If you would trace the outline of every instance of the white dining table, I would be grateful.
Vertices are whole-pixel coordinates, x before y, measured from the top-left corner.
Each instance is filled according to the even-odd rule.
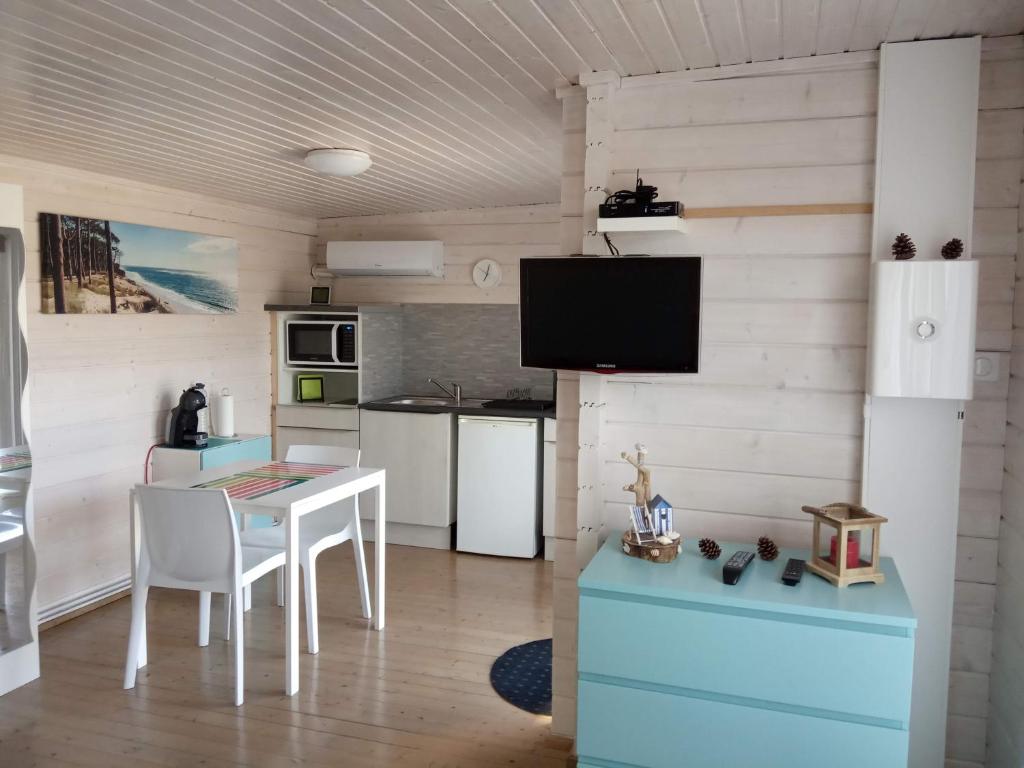
[[[0,471],[0,489],[10,490],[24,493],[27,489],[31,481],[32,473],[31,465],[22,468]],[[5,456],[13,454],[20,454],[28,452],[28,446],[24,445],[4,448],[0,448],[0,456]]]
[[[231,499],[233,509],[240,514],[280,517],[286,533],[286,576],[285,580],[286,648],[285,694],[294,695],[299,688],[299,533],[302,517],[363,492],[373,490],[375,499],[374,611],[372,621],[373,630],[383,630],[385,623],[385,470],[365,467],[347,467],[250,500]],[[158,487],[186,489],[268,465],[267,460],[247,460],[227,464],[220,467],[152,483]],[[133,587],[139,554],[138,527],[138,509],[133,490],[130,494],[132,573]],[[148,663],[144,631],[140,650],[139,668]]]

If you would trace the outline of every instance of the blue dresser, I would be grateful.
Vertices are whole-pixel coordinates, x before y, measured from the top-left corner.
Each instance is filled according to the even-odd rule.
[[[827,765],[831,768],[893,768],[906,766],[916,620],[892,559],[883,558],[884,585],[862,584],[838,589],[809,572],[795,588],[782,585],[780,576],[788,557],[807,558],[804,551],[782,550],[776,562],[753,560],[735,587],[722,584],[722,565],[734,551],[756,547],[722,542],[723,556],[713,562],[700,556],[695,542],[686,542],[682,553],[672,564],[653,564],[623,555],[618,534],[613,534],[580,576],[577,753],[580,768],[718,768],[729,765],[788,768]]]

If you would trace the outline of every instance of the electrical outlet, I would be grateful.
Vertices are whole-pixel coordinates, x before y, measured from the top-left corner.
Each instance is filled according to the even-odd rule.
[[[995,352],[976,352],[974,360],[974,377],[976,381],[987,382],[994,382],[999,380],[1000,370],[1000,361],[999,354]]]

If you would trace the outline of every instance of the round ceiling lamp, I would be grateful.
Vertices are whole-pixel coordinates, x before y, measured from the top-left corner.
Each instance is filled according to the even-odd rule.
[[[310,150],[305,157],[305,165],[320,173],[335,176],[354,176],[364,172],[372,165],[372,160],[369,154],[361,150],[349,149],[326,148]]]

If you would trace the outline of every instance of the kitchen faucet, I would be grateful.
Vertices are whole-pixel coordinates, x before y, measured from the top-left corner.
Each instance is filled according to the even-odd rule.
[[[461,405],[462,393],[462,386],[454,382],[451,383],[452,390],[450,390],[439,382],[432,378],[428,378],[428,382],[433,384],[442,390],[448,396],[452,398],[457,406]]]

